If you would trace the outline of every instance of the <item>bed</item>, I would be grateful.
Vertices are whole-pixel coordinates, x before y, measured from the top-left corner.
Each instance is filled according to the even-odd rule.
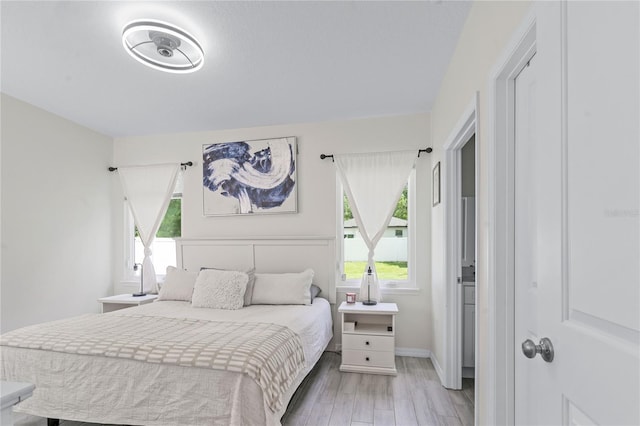
[[[295,390],[320,357],[332,338],[331,300],[335,295],[333,284],[333,240],[320,238],[288,239],[208,240],[178,240],[178,268],[197,272],[202,266],[240,270],[250,267],[264,273],[295,272],[307,267],[316,271],[313,281],[323,291],[308,305],[252,305],[235,310],[203,308],[194,308],[190,302],[168,300],[103,314],[94,314],[32,326],[4,334],[1,349],[0,372],[2,380],[25,381],[37,384],[33,396],[15,407],[16,411],[44,417],[99,423],[146,425],[278,424]]]

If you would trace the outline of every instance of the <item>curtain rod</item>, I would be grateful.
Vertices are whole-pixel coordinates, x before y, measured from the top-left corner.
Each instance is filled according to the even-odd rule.
[[[428,148],[418,150],[418,157],[420,157],[420,153],[424,152],[429,153],[430,153],[434,150],[430,147],[426,147]],[[323,160],[327,158],[331,158],[333,162],[333,160],[334,156],[331,154],[321,154],[320,157],[321,160]]]
[[[184,170],[186,167],[190,167],[193,166],[193,162],[191,161],[186,162],[180,163],[181,166]],[[116,171],[119,169],[116,167],[114,167],[110,166],[112,167],[108,167],[108,170],[111,172]]]

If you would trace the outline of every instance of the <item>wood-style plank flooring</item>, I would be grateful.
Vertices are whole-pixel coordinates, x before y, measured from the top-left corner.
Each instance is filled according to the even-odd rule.
[[[339,372],[340,354],[326,352],[316,367],[304,381],[294,396],[282,420],[283,426],[324,425],[337,426],[341,425],[354,426],[374,425],[387,426],[434,425],[474,425],[474,380],[464,380],[462,391],[451,391],[442,387],[430,360],[424,358],[396,357],[397,377],[389,376]]]
[[[321,359],[301,385],[293,397],[282,420],[283,426],[395,426],[427,425],[432,426],[472,426],[474,422],[474,383],[472,379],[463,379],[463,389],[459,391],[448,390],[441,386],[430,359],[407,357],[396,357],[397,376],[388,376],[339,372],[340,354],[325,351]],[[16,415],[16,426],[46,426],[46,420],[39,417]],[[94,424],[69,421],[61,421],[60,426],[98,426]]]

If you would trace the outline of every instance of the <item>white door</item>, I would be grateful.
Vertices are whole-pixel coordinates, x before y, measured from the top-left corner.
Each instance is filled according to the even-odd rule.
[[[539,144],[537,142],[537,59],[533,57],[515,79],[515,148],[514,152],[515,166],[514,202],[515,206],[514,224],[515,266],[515,319],[516,343],[529,339],[537,344],[543,336],[539,320],[540,308],[538,301],[538,220],[538,210],[540,203],[538,167],[543,158],[537,157]],[[517,425],[539,424],[538,413],[542,407],[549,406],[551,394],[548,390],[553,381],[548,376],[553,368],[544,362],[532,362],[517,348],[514,363],[516,371],[515,382],[516,393],[514,396]],[[533,399],[530,389],[546,389]]]
[[[636,2],[536,2],[536,56],[516,79],[515,200],[515,299],[515,424],[562,425],[640,425],[640,175],[640,4]],[[539,354],[532,359],[525,357],[519,344],[529,338],[537,345],[542,337],[549,338],[555,350],[553,362],[545,362]]]

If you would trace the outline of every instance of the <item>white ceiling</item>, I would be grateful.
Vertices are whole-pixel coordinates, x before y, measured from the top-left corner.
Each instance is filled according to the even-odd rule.
[[[158,2],[82,1],[3,1],[1,5],[1,88],[3,92],[100,132],[113,137],[223,129],[278,124],[325,121],[430,111],[471,4],[467,1],[371,2],[257,2],[164,1]],[[169,74],[146,67],[132,59],[123,49],[121,41],[122,26],[132,20],[142,18],[157,19],[170,22],[187,30],[199,40],[205,51],[205,67],[192,74]]]

